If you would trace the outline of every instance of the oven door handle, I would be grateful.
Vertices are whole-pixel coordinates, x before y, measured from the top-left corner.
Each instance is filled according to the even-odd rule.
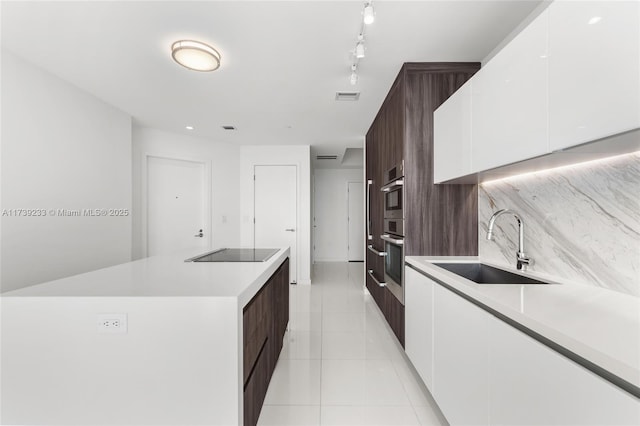
[[[376,279],[373,273],[373,270],[368,270],[368,273],[369,275],[376,284],[381,287],[385,287],[386,285],[386,283],[385,282],[381,282]]]
[[[387,253],[383,251],[383,252],[378,251],[372,246],[374,245],[368,245],[368,250],[369,250],[378,256],[380,256],[382,257],[387,255]]]
[[[384,234],[379,237],[383,240],[393,244],[399,245],[403,245],[403,238],[399,239],[395,239],[393,238],[388,234]]]
[[[383,186],[381,189],[382,192],[388,192],[392,189],[396,187],[403,186],[404,182],[404,180],[402,179],[398,179]]]

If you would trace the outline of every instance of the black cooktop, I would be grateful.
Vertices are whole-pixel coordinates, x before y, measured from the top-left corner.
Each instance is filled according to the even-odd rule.
[[[189,259],[187,261],[198,262],[264,262],[278,252],[278,249],[273,249],[269,248],[265,249],[239,248],[224,248]]]

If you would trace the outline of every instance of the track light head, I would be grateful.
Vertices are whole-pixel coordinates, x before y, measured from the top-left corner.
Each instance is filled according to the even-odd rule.
[[[373,7],[370,0],[365,5],[363,13],[363,18],[364,24],[369,25],[373,23],[375,19],[375,15]]]
[[[355,52],[355,54],[356,58],[361,59],[365,57],[364,37],[362,33],[358,36],[358,41],[356,45]]]

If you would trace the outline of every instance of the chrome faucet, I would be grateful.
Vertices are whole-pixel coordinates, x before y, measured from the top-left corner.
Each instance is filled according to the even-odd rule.
[[[515,218],[518,224],[519,232],[519,241],[517,254],[517,263],[516,265],[518,270],[525,270],[527,265],[533,265],[533,260],[527,257],[524,252],[524,223],[521,217],[515,212],[509,209],[502,209],[495,212],[490,219],[488,226],[487,240],[492,240],[493,233],[493,229],[496,219],[504,213],[511,213]]]

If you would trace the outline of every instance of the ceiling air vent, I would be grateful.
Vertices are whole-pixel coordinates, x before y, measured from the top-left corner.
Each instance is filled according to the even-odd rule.
[[[335,160],[337,159],[337,155],[317,155],[316,158],[318,160]]]
[[[356,101],[359,99],[360,93],[361,92],[336,92],[335,100],[338,101]]]
[[[226,125],[221,127],[225,130],[236,130],[238,129],[234,126]]]

